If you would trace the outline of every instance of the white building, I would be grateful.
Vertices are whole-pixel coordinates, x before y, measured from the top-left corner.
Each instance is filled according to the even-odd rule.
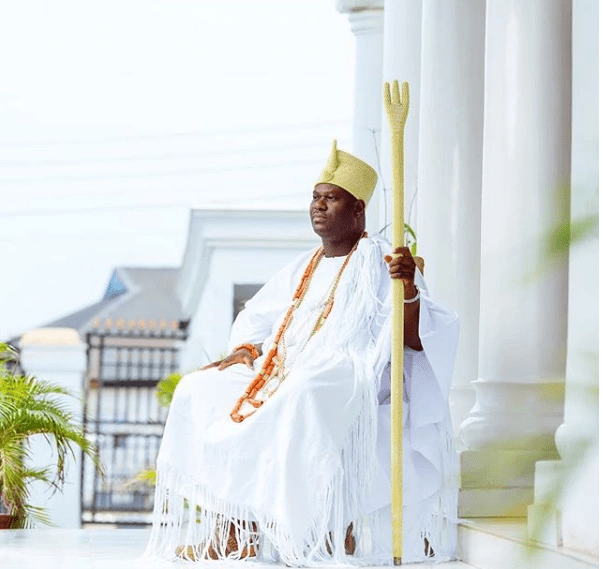
[[[198,209],[191,212],[188,238],[177,289],[177,293],[184,313],[190,315],[189,336],[181,357],[181,370],[187,371],[215,360],[226,352],[230,327],[243,301],[247,299],[279,269],[285,265],[296,255],[318,244],[318,239],[311,230],[308,211],[284,210],[234,209]]]

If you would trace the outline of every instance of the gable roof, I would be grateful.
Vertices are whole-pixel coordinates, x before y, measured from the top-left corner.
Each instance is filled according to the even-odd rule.
[[[171,328],[172,322],[185,320],[180,303],[175,291],[179,272],[178,268],[146,268],[118,267],[113,272],[102,300],[44,325],[44,327],[68,327],[77,329],[82,335],[98,327],[106,327],[106,323],[111,322],[111,328],[116,328],[120,322],[125,328],[132,327],[132,322],[137,326],[143,320],[147,326],[152,320],[159,327],[161,322],[165,321],[167,327]]]
[[[87,322],[92,320],[109,302],[103,299],[102,301],[93,304],[85,307],[77,311],[62,317],[42,326],[43,327],[60,327],[73,328],[80,330],[80,328],[84,327]]]

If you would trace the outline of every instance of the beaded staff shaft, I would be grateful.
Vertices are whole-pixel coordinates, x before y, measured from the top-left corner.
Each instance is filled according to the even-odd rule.
[[[404,282],[400,279],[393,279],[392,284],[392,346],[391,369],[391,444],[392,548],[394,565],[401,565],[403,554],[403,360],[404,334]],[[390,123],[392,154],[393,244],[394,249],[404,246],[404,130],[409,108],[409,82],[404,82],[400,91],[397,79],[392,84],[391,93],[389,83],[384,83],[384,105]]]

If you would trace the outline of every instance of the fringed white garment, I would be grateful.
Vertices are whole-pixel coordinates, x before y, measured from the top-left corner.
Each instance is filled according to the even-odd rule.
[[[391,246],[379,238],[362,238],[337,287],[333,309],[320,331],[309,337],[344,257],[322,259],[285,339],[287,376],[274,395],[254,414],[239,424],[230,420],[230,411],[262,365],[262,356],[255,363],[255,372],[240,364],[221,370],[194,371],[182,379],[172,401],[157,462],[158,472],[153,529],[145,557],[175,559],[178,545],[193,545],[196,559],[203,558],[211,546],[224,557],[231,524],[234,520],[239,543],[256,545],[261,561],[278,561],[294,566],[391,564],[389,417],[389,385],[391,282],[383,257]],[[458,333],[458,317],[451,311],[441,308],[431,300],[419,271],[415,281],[421,292],[419,330],[424,351],[405,350],[404,562],[454,560],[456,551],[456,461],[450,424],[448,397]],[[247,304],[233,325],[229,348],[242,343],[262,343],[266,354],[313,252],[309,251],[278,273]],[[355,553],[347,556],[344,545],[346,530],[352,522],[356,544]],[[433,550],[433,556],[426,555],[425,538]]]

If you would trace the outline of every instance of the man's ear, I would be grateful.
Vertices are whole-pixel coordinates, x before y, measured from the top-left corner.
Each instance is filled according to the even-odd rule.
[[[366,209],[366,205],[363,199],[358,199],[354,205],[354,211],[355,215],[359,217],[365,213]]]

